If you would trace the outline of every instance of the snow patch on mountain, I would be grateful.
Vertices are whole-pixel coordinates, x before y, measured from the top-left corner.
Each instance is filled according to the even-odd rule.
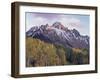
[[[79,33],[76,29],[73,29],[71,30],[66,27],[64,27],[60,22],[56,22],[51,26],[47,25],[49,24],[39,26],[35,26],[30,29],[30,30],[26,32],[26,36],[27,36],[40,39],[41,40],[50,42],[54,44],[58,44],[59,46],[59,44],[65,47],[81,48],[89,48],[89,37],[88,36],[84,36]]]

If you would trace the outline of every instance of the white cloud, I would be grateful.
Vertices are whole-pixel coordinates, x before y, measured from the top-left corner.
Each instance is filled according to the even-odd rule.
[[[35,15],[31,13],[29,14],[27,14],[27,18],[26,21],[27,19],[26,24],[26,31],[30,29],[30,28],[34,26],[38,26],[48,24],[51,26],[53,23],[57,21],[62,23],[64,26],[70,28],[68,29],[73,29],[73,28],[77,29],[80,33],[85,34],[86,30],[85,26],[86,27],[85,25],[84,27],[84,22],[80,20],[81,19],[75,16],[74,18],[74,16],[64,15],[54,15],[50,17],[51,16],[44,14],[46,15],[41,16],[43,15]]]
[[[71,17],[73,18],[69,17],[61,17],[63,18],[59,18],[58,22],[59,20],[64,26],[69,28],[70,29],[77,29],[80,33],[84,34],[82,32],[84,28],[81,21],[77,18]]]
[[[26,31],[30,29],[30,28],[34,26],[38,26],[43,25],[48,23],[47,19],[40,17],[36,17],[38,18],[32,17],[34,18],[28,19],[27,24],[28,27],[26,27]]]
[[[46,19],[41,17],[37,17],[34,21],[33,23],[38,26],[42,25],[47,23],[47,20]]]
[[[64,26],[72,29],[73,28],[78,28],[82,26],[81,23],[81,21],[79,19],[75,18],[65,18],[67,17],[63,18],[65,17],[61,18],[57,21],[60,21]]]
[[[82,31],[82,26],[81,22],[78,18],[66,16],[62,15],[57,17],[55,17],[51,19],[49,19],[45,17],[40,16],[38,17],[33,15],[33,16],[30,17],[30,19],[28,19],[27,25],[29,26],[26,28],[26,32],[28,30],[33,26],[37,26],[44,25],[48,23],[50,25],[51,25],[55,22],[57,21],[62,23],[64,26],[70,28],[68,29],[73,29],[74,28],[78,30],[78,31]]]

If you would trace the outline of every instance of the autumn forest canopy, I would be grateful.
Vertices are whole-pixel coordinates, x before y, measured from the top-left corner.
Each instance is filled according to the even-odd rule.
[[[74,65],[85,64],[89,64],[89,50],[86,48],[65,48],[64,46],[60,45],[53,44],[46,42],[43,41],[39,39],[30,37],[26,37],[26,67],[30,67],[43,66],[51,66],[66,65]]]

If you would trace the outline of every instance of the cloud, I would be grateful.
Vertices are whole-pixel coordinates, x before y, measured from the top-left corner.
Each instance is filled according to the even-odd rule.
[[[51,25],[55,22],[57,21],[60,22],[66,27],[71,28],[69,29],[77,28],[81,27],[81,21],[79,19],[72,17],[70,17],[62,15],[57,17],[57,16],[50,19],[50,17],[48,20],[48,17],[41,16],[37,16],[33,15],[29,17],[28,16],[27,26],[28,24],[27,30],[33,26],[37,26],[44,25],[48,23],[50,25]]]
[[[26,23],[27,27],[26,26],[26,31],[30,29],[30,28],[34,26],[38,26],[43,25],[48,23],[47,19],[46,19],[42,17],[31,17],[29,18],[28,18]]]
[[[39,26],[47,23],[47,20],[46,19],[41,17],[37,17],[34,21],[33,24],[34,22],[34,24]]]
[[[82,26],[81,21],[79,19],[75,18],[63,17],[61,18],[59,18],[59,20],[65,27],[72,28],[78,28]]]
[[[83,24],[85,22],[81,21],[83,20],[75,16],[71,15],[65,15],[61,14],[63,15],[51,14],[34,14],[36,13],[32,14],[34,13],[29,13],[28,15],[27,13],[27,17],[26,21],[27,19],[26,23],[27,27],[26,26],[26,31],[30,29],[30,28],[34,26],[38,26],[47,24],[51,25],[55,22],[57,21],[62,23],[64,26],[69,28],[70,29],[74,29],[74,28],[81,32],[82,33],[86,33],[82,30],[86,30],[86,29]]]

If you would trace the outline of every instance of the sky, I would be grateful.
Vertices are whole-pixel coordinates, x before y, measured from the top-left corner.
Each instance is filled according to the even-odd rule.
[[[52,13],[43,13],[31,12],[27,12],[25,13],[26,27],[26,31],[28,31],[31,27],[43,25],[47,24],[51,25],[56,22],[60,22],[66,27],[68,27],[68,29],[77,29],[80,33],[82,35],[88,35],[89,37],[89,28],[90,24],[89,26],[90,21],[89,18],[90,16],[89,15],[85,15],[73,14],[66,14]]]

